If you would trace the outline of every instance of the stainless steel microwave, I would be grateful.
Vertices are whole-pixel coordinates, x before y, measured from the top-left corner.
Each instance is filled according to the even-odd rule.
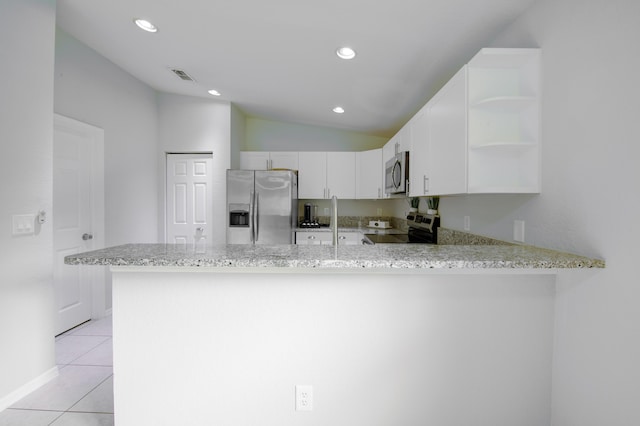
[[[405,151],[397,154],[385,163],[385,193],[390,194],[404,193],[407,192],[409,184],[409,151]]]

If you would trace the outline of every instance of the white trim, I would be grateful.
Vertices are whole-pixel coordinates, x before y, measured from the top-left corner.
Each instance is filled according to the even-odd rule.
[[[104,129],[58,114],[54,112],[54,127],[57,128],[83,132],[91,138],[91,169],[92,173],[91,180],[92,191],[91,210],[91,218],[94,249],[104,248],[106,243],[105,232],[105,191],[104,142]],[[91,319],[98,319],[106,316],[106,299],[107,271],[105,267],[92,268],[89,272],[91,279]]]
[[[0,413],[4,410],[17,402],[34,391],[55,378],[59,375],[59,371],[57,365],[39,376],[21,386],[6,396],[0,399]]]

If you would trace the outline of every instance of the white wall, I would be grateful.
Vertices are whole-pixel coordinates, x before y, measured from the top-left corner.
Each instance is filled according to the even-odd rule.
[[[105,230],[107,246],[129,243],[156,242],[158,225],[157,207],[158,203],[158,181],[157,146],[158,130],[156,92],[65,32],[58,30],[56,34],[54,112],[105,129]]]
[[[259,425],[440,426],[550,426],[554,280],[552,275],[435,274],[405,270],[390,272],[289,271],[282,273],[274,267],[260,272],[234,271],[157,273],[153,271],[119,271],[114,274],[114,356],[118,361],[115,386],[116,425],[218,425],[251,426]],[[313,412],[294,411],[295,385],[313,385]]]
[[[54,66],[53,44],[55,27],[55,2],[51,0],[1,0],[0,5],[0,62],[3,66],[0,81],[0,142],[2,149],[0,159],[0,289],[0,411],[13,402],[11,396],[27,383],[42,376],[55,367],[54,346],[54,306],[52,288],[52,235],[51,220],[44,224],[35,235],[19,237],[11,236],[12,215],[38,212],[43,209],[50,214],[52,205],[52,168],[53,86],[52,81]]]
[[[382,147],[389,139],[344,130],[315,126],[280,122],[252,117],[247,117],[246,122],[246,140],[240,150],[247,151],[361,151]]]
[[[193,97],[169,94],[158,94],[159,120],[159,139],[160,145],[159,154],[154,155],[160,165],[159,183],[158,187],[161,194],[158,209],[161,223],[160,240],[164,241],[164,228],[163,224],[165,219],[164,205],[165,181],[165,153],[170,152],[174,153],[185,152],[212,152],[214,168],[213,173],[213,216],[223,225],[226,212],[226,170],[230,168],[231,112],[231,107],[229,103]],[[222,226],[213,226],[212,243],[226,243],[226,228]]]
[[[556,307],[556,339],[553,395],[553,425],[640,425],[640,363],[640,318],[637,261],[640,227],[637,220],[640,209],[640,169],[637,164],[640,153],[640,86],[637,81],[640,64],[637,43],[640,38],[640,2],[633,0],[540,0],[491,44],[496,47],[542,47],[543,83],[542,128],[543,157],[542,192],[539,196],[480,196],[448,197],[441,200],[441,211],[445,226],[461,229],[464,215],[471,215],[472,231],[504,239],[511,239],[514,218],[526,220],[526,242],[606,259],[607,267],[604,271],[563,275],[559,280]]]
[[[231,124],[230,122],[231,129],[230,152],[230,169],[239,168],[240,158],[240,152],[246,138],[246,117],[244,113],[235,106],[231,104]]]

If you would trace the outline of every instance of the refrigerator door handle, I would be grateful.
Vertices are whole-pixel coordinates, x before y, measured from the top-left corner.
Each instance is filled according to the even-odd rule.
[[[254,241],[257,242],[259,238],[259,192],[255,192],[254,212],[254,216],[255,220],[254,227],[255,238]]]
[[[254,201],[255,197],[254,190],[250,191],[250,197],[249,202],[250,200],[249,209],[249,226],[250,240],[252,244],[255,242],[254,228],[255,226],[255,214],[254,209],[255,211],[255,205]]]

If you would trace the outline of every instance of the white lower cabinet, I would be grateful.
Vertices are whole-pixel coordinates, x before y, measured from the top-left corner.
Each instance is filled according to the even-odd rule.
[[[320,231],[297,231],[295,240],[297,245],[332,245],[332,241],[333,237],[332,232]],[[338,245],[357,245],[362,244],[363,235],[358,232],[340,232],[338,235]]]

